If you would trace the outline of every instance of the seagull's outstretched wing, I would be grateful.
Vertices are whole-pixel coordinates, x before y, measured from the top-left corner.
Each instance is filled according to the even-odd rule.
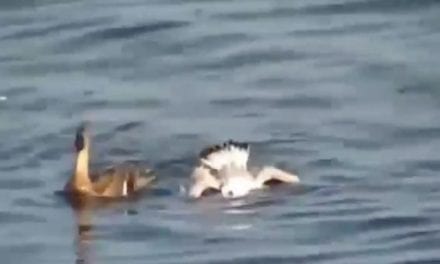
[[[242,168],[246,169],[249,156],[249,144],[230,140],[220,145],[213,145],[206,148],[201,151],[199,155],[200,162],[205,166],[211,168],[215,170],[219,170],[225,167],[234,166],[232,167]]]
[[[261,186],[271,181],[275,181],[279,182],[290,183],[294,184],[295,183],[299,183],[299,177],[296,175],[277,168],[270,166],[266,166],[257,174],[256,179],[257,183]]]
[[[212,189],[220,191],[221,185],[220,181],[214,176],[208,168],[201,166],[197,166],[194,170],[191,176],[191,180],[192,180],[191,186],[189,190],[189,196],[194,198],[198,198],[203,195],[204,192],[210,189]]]

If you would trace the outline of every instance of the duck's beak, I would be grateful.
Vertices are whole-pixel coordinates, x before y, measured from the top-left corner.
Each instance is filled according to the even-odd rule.
[[[75,150],[78,152],[82,151],[85,147],[87,138],[86,140],[87,127],[85,123],[79,126],[76,133],[74,145],[75,145]]]

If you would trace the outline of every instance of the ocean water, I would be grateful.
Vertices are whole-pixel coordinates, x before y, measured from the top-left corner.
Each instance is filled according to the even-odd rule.
[[[87,1],[5,0],[0,2],[0,247],[1,263],[275,263],[440,263],[440,49],[440,0],[209,0],[93,0]],[[156,170],[159,178],[157,186],[138,200],[95,210],[74,211],[67,202],[53,193],[62,188],[72,169],[74,131],[82,120],[90,120],[93,137],[93,166],[128,160],[144,161]],[[188,182],[190,170],[201,148],[231,138],[252,143],[251,164],[272,164],[297,173],[303,182],[297,187],[282,186],[253,193],[244,199],[227,201],[216,195],[197,201],[188,200],[180,191]]]

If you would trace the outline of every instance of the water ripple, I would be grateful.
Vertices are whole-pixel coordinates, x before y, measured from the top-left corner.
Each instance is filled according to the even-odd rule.
[[[35,189],[39,188],[44,185],[44,182],[40,180],[31,178],[25,178],[21,177],[20,179],[4,179],[0,180],[0,189],[13,190],[24,190]],[[18,168],[18,167],[14,169],[15,170],[19,169]],[[3,167],[2,170],[4,170]]]
[[[30,3],[8,0],[0,3],[0,80],[0,103],[0,186],[0,221],[5,227],[0,232],[5,239],[0,245],[2,263],[173,263],[439,263],[440,193],[438,150],[440,146],[438,55],[440,2],[436,0],[323,0],[317,1],[141,0],[37,1]],[[302,180],[299,186],[282,185],[252,192],[248,197],[227,202],[218,193],[201,200],[186,199],[180,188],[189,184],[189,178],[200,148],[229,138],[251,142],[251,166],[272,165],[297,173]],[[159,178],[153,189],[132,202],[124,201],[107,207],[74,209],[57,195],[72,172],[74,153],[72,146],[77,125],[84,120],[91,121],[93,128],[91,168],[127,161],[152,166]]]
[[[147,24],[131,26],[123,27],[118,27],[101,29],[93,32],[88,33],[82,37],[87,39],[108,40],[130,38],[138,36],[144,34],[176,28],[187,26],[190,24],[184,21],[161,21]]]
[[[67,23],[63,23],[51,26],[47,26],[42,28],[26,29],[1,37],[0,39],[9,40],[21,40],[29,38],[46,37],[50,35],[64,33],[68,31],[75,31],[79,29],[95,26],[101,24],[107,24],[113,21],[109,18],[93,18],[95,19],[90,19],[78,21],[71,21]]]
[[[235,11],[217,14],[216,17],[225,20],[249,20],[288,17],[302,15],[306,16],[315,15],[353,14],[359,13],[363,14],[367,13],[386,12],[402,12],[410,10],[425,9],[438,5],[438,1],[434,0],[413,1],[409,0],[391,0],[387,1],[375,0],[362,0],[358,1],[336,1],[336,3],[331,3],[335,1],[326,1],[330,3],[316,4],[312,4],[295,7],[291,5],[270,8],[254,11]]]
[[[28,214],[19,213],[5,212],[0,211],[0,222],[2,225],[11,224],[35,223],[41,223],[46,221],[43,218]]]
[[[246,51],[241,51],[236,54],[229,54],[220,59],[212,62],[197,63],[196,68],[213,70],[214,69],[231,69],[251,65],[274,62],[278,62],[277,63],[285,61],[300,60],[306,59],[308,56],[299,52],[290,50],[273,49],[269,49],[266,51],[262,50]]]

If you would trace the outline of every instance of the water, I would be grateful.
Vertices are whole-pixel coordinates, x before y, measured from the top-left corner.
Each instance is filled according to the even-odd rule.
[[[440,223],[440,162],[437,156],[440,145],[440,52],[440,2],[436,0],[337,0],[294,1],[160,0],[21,1],[5,0],[0,3],[0,176],[1,263],[331,263],[439,263]],[[157,188],[139,200],[97,210],[76,212],[53,192],[61,189],[72,168],[73,132],[81,120],[92,121],[94,165],[125,160],[139,160],[151,164],[161,177]],[[186,199],[179,193],[179,185],[185,184],[200,147],[230,138],[249,141],[252,145],[252,163],[273,164],[298,173],[304,183],[298,188],[281,187],[255,193],[244,199],[228,203],[217,195],[195,203]]]

